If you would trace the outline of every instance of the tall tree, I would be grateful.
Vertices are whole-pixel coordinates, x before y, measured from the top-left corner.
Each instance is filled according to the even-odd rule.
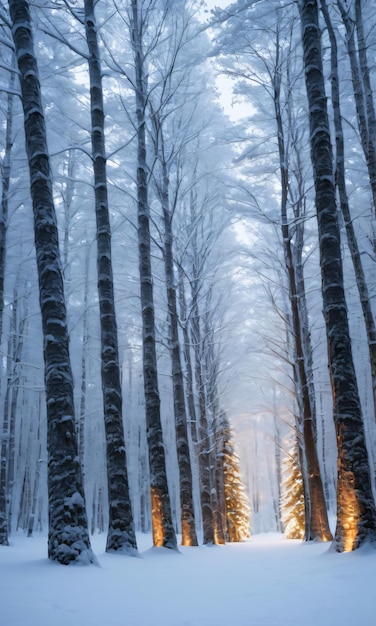
[[[374,105],[368,64],[361,5],[361,0],[355,0],[355,15],[352,16],[351,8],[354,3],[348,3],[342,0],[337,0],[337,4],[346,32],[346,44],[351,70],[351,74],[360,140],[366,163],[370,183],[374,215],[376,212],[376,126]],[[373,235],[374,251],[376,248],[375,234]]]
[[[185,397],[179,324],[175,270],[175,249],[173,222],[181,200],[180,191],[184,175],[184,167],[181,163],[183,154],[195,136],[191,116],[198,94],[194,94],[194,87],[192,83],[192,71],[197,62],[196,56],[191,54],[191,44],[198,39],[197,26],[187,2],[182,2],[175,10],[168,13],[165,28],[165,34],[168,44],[152,59],[156,78],[152,96],[149,100],[150,116],[150,134],[155,156],[153,171],[154,186],[162,209],[162,251],[164,263],[169,332],[169,348],[171,360],[173,398],[180,496],[182,545],[197,545],[193,496],[193,488],[191,458],[188,435],[186,401]]]
[[[305,541],[327,541],[332,539],[329,525],[315,437],[316,414],[315,409],[315,394],[312,370],[312,347],[310,339],[305,286],[303,253],[305,237],[304,233],[306,213],[304,169],[302,153],[304,140],[294,98],[294,86],[300,83],[299,73],[293,71],[296,60],[296,50],[295,17],[289,8],[278,5],[273,12],[275,18],[271,24],[270,13],[260,19],[260,26],[265,20],[264,43],[259,41],[259,35],[249,30],[240,16],[245,9],[240,6],[237,14],[227,20],[227,26],[233,36],[237,35],[236,44],[224,36],[222,49],[226,57],[223,62],[224,72],[236,80],[240,91],[252,99],[256,90],[261,88],[263,99],[257,106],[263,111],[265,104],[264,93],[268,96],[273,107],[278,160],[280,196],[280,225],[288,298],[286,304],[288,313],[284,315],[288,327],[287,344],[293,369],[295,392],[299,409],[298,424],[302,435],[300,439],[304,460],[303,470],[306,510],[306,524]],[[221,46],[221,37],[216,45]],[[265,11],[261,8],[261,17]],[[250,149],[247,144],[245,152]]]
[[[96,19],[93,0],[84,0],[86,37],[89,53],[89,69],[91,112],[91,130],[97,233],[97,258],[98,286],[101,328],[101,369],[107,453],[107,470],[109,505],[109,527],[106,547],[106,551],[120,551],[132,554],[137,552],[137,547],[129,489],[122,412],[122,398],[116,318],[112,266],[111,234],[108,201],[105,142],[104,113],[102,78]]]
[[[130,26],[131,41],[134,57],[134,83],[136,107],[137,155],[137,189],[139,265],[143,336],[144,389],[145,395],[147,433],[149,453],[150,481],[152,509],[153,541],[155,546],[177,549],[168,488],[164,445],[160,413],[160,398],[158,384],[153,286],[151,259],[150,211],[148,195],[149,176],[146,147],[146,112],[148,95],[147,86],[147,60],[144,50],[144,38],[148,23],[156,9],[156,2],[152,2],[147,6],[139,0],[131,0],[130,13]],[[161,21],[157,29],[154,42],[158,41],[162,26]]]
[[[321,7],[330,40],[331,64],[331,98],[335,131],[335,145],[336,149],[335,162],[335,179],[338,192],[340,206],[345,226],[348,244],[351,256],[364,319],[370,361],[375,421],[376,419],[376,327],[371,304],[368,286],[362,261],[361,251],[358,244],[350,208],[346,183],[345,158],[345,144],[340,101],[340,82],[338,66],[338,47],[334,28],[330,16],[326,1],[321,0]]]
[[[281,227],[286,269],[288,279],[291,316],[292,333],[294,345],[294,365],[298,390],[298,396],[301,402],[302,422],[302,430],[306,470],[303,474],[307,483],[306,496],[306,525],[305,540],[328,541],[332,539],[329,524],[314,433],[315,422],[316,418],[313,404],[313,395],[310,390],[306,356],[311,353],[311,346],[308,342],[308,336],[304,335],[303,328],[302,311],[306,310],[305,290],[302,266],[301,251],[303,246],[298,244],[299,240],[303,241],[303,234],[304,222],[298,212],[301,206],[300,197],[294,202],[295,212],[293,226],[289,224],[287,211],[288,205],[288,196],[291,191],[290,187],[289,152],[286,145],[281,102],[281,77],[283,65],[279,57],[282,52],[277,38],[276,47],[277,53],[275,69],[272,79],[274,98],[275,115],[277,124],[281,185]],[[293,238],[295,233],[296,247],[300,252],[296,253],[294,249]],[[290,107],[292,102],[286,102],[286,108]],[[300,275],[300,285],[297,276]]]
[[[164,244],[163,253],[164,259],[170,334],[170,347],[176,440],[179,471],[182,545],[197,545],[193,499],[193,492],[192,475],[188,437],[186,406],[185,402],[184,385],[179,334],[179,323],[177,305],[177,296],[175,283],[172,222],[174,210],[170,208],[169,171],[164,142],[164,137],[159,115],[155,113],[153,119],[157,134],[155,138],[156,158],[160,161],[162,172],[161,180],[157,186],[163,213],[164,233]]]
[[[317,0],[299,0],[298,6],[301,22],[306,88],[308,100],[312,165],[314,177],[317,219],[318,223],[323,302],[334,405],[333,409],[338,451],[337,516],[337,523],[334,541],[335,549],[340,552],[354,550],[366,541],[376,541],[376,510],[372,490],[369,462],[360,402],[352,354],[352,349],[348,326],[347,309],[343,284],[343,273],[334,181],[333,176],[333,160],[325,91]]]
[[[11,67],[9,82],[9,91],[7,95],[5,126],[5,138],[4,155],[0,163],[1,181],[0,232],[0,343],[3,337],[4,289],[6,254],[6,238],[8,222],[9,196],[11,173],[11,162],[13,142],[13,113],[15,93],[14,94],[15,72],[15,68]],[[8,545],[7,506],[6,488],[7,482],[7,459],[9,443],[8,438],[7,425],[4,417],[3,431],[1,439],[0,454],[0,545]],[[9,22],[8,17],[2,10],[1,18],[6,26],[7,32],[9,35]],[[15,66],[15,58],[10,39],[8,39],[12,62]]]
[[[93,563],[94,557],[90,545],[81,470],[78,454],[75,425],[73,389],[73,381],[70,362],[64,289],[59,249],[58,232],[52,190],[51,174],[37,62],[34,51],[32,26],[28,2],[22,0],[10,0],[9,5],[12,24],[12,32],[18,64],[24,119],[26,147],[30,177],[30,185],[34,217],[35,240],[44,344],[45,378],[48,430],[48,474],[49,518],[48,557],[63,564],[80,563]]]

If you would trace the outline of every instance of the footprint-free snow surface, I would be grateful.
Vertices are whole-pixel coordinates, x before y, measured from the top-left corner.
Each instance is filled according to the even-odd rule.
[[[0,626],[355,626],[376,626],[375,582],[376,578],[376,551],[366,547],[353,553],[339,554],[331,552],[328,544],[309,545],[289,540],[278,534],[256,535],[245,543],[193,548],[179,548],[179,553],[151,548],[151,536],[138,536],[140,559],[104,553],[105,535],[93,537],[92,544],[100,566],[64,566],[48,561],[46,536],[29,538],[17,534],[12,536],[10,547],[0,547]]]

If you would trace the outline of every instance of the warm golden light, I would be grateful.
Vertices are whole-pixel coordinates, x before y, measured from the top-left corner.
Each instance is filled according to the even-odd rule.
[[[164,543],[163,520],[163,513],[161,496],[160,495],[155,487],[151,487],[151,496],[152,518],[153,544],[157,547],[163,547]]]
[[[356,495],[354,486],[355,482],[354,476],[352,472],[346,472],[346,485],[342,490],[339,504],[340,506],[340,520],[342,524],[343,532],[343,552],[349,552],[354,550],[356,546],[356,542],[358,535],[359,509],[359,504]]]
[[[182,522],[182,540],[181,545],[184,546],[192,546],[192,542],[191,538],[190,527],[188,521],[183,519]]]

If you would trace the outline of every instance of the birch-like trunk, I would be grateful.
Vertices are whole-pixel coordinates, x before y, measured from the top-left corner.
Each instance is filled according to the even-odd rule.
[[[152,514],[153,540],[155,546],[177,550],[176,536],[172,519],[170,499],[168,488],[165,454],[160,412],[160,400],[158,382],[155,332],[153,287],[151,261],[150,210],[148,202],[148,172],[146,158],[146,140],[145,113],[147,101],[147,79],[145,73],[145,61],[143,51],[143,41],[144,16],[139,9],[140,0],[131,0],[131,41],[134,55],[137,132],[137,186],[138,234],[140,287],[143,333],[143,366],[147,435],[149,454],[150,482]]]
[[[337,515],[337,524],[334,542],[335,549],[340,552],[353,550],[368,540],[376,541],[376,512],[372,489],[370,469],[360,402],[352,354],[352,349],[348,326],[347,309],[344,291],[340,239],[333,174],[333,161],[323,71],[317,0],[299,0],[299,10],[301,21],[306,87],[308,99],[312,166],[314,175],[318,224],[323,303],[334,404],[334,418],[338,450]]]
[[[334,30],[325,0],[321,0],[321,7],[330,40],[331,58],[331,98],[333,110],[336,144],[336,182],[339,196],[340,206],[346,230],[347,240],[352,260],[365,326],[370,360],[375,420],[376,420],[376,327],[371,305],[368,287],[362,263],[361,255],[354,229],[350,210],[346,185],[344,139],[340,101],[337,42]]]
[[[113,282],[110,221],[109,216],[106,165],[102,77],[93,0],[84,0],[86,37],[89,53],[88,61],[90,85],[92,153],[94,176],[96,222],[98,287],[101,331],[101,370],[104,417],[106,437],[107,474],[109,505],[109,524],[106,547],[106,552],[118,551],[130,554],[138,553],[129,491],[122,409],[122,398]]]
[[[46,132],[36,58],[34,52],[32,29],[28,3],[24,0],[10,0],[9,5],[12,24],[12,32],[18,64],[24,119],[26,146],[29,168],[31,193],[34,217],[35,240],[44,344],[45,379],[48,431],[48,474],[49,520],[48,557],[63,564],[77,563],[91,563],[94,559],[90,544],[80,463],[78,457],[74,410],[73,381],[70,362],[65,300],[56,217],[53,199],[49,158],[46,139]]]

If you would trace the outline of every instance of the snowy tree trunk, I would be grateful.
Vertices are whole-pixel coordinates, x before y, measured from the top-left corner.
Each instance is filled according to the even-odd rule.
[[[374,100],[374,96],[371,84],[369,67],[367,55],[367,44],[364,32],[364,25],[362,11],[362,3],[365,0],[355,0],[355,20],[358,44],[358,48],[359,64],[363,88],[368,135],[368,159],[371,166],[370,176],[371,178],[371,186],[373,193],[376,188],[376,118]],[[376,214],[376,204],[374,201],[374,208]]]
[[[284,131],[281,110],[280,90],[281,80],[278,56],[276,62],[276,71],[274,77],[274,103],[278,134],[278,143],[280,163],[281,189],[281,226],[285,260],[289,289],[289,300],[291,312],[292,335],[294,344],[294,355],[296,378],[298,389],[298,394],[301,399],[303,435],[305,464],[307,474],[305,478],[309,492],[309,499],[306,503],[307,512],[305,541],[328,541],[332,539],[328,518],[315,439],[313,424],[316,420],[312,410],[310,390],[306,367],[306,356],[303,343],[303,331],[301,317],[301,309],[305,307],[305,303],[299,305],[305,294],[303,276],[304,271],[300,270],[300,284],[302,292],[298,292],[295,261],[300,259],[294,256],[290,228],[288,223],[287,208],[289,181],[288,156],[285,144]],[[303,228],[298,224],[295,228]]]
[[[370,113],[370,101],[366,102],[363,87],[363,82],[356,49],[355,36],[355,22],[350,18],[348,7],[344,4],[343,0],[337,0],[337,5],[339,9],[346,32],[346,41],[350,64],[357,117],[360,139],[367,166],[372,194],[374,212],[376,215],[376,146],[369,133],[370,129],[374,131],[374,127],[368,125],[367,117]],[[361,53],[359,49],[360,58],[363,72],[368,70],[365,50]],[[370,84],[368,84],[369,88],[367,96],[372,99],[372,91],[370,91]],[[376,246],[376,241],[374,240],[374,249]],[[360,43],[358,40],[358,45],[360,49]],[[373,135],[374,140],[376,139]]]
[[[78,440],[78,449],[82,470],[83,478],[85,474],[85,422],[86,412],[87,390],[87,364],[89,337],[89,272],[90,250],[89,248],[86,255],[85,264],[84,305],[82,328],[83,326],[82,336],[81,372],[80,400],[79,413],[77,426]]]
[[[221,507],[221,489],[223,469],[221,461],[222,444],[221,443],[221,424],[219,402],[218,379],[218,359],[214,349],[215,341],[213,324],[211,318],[213,308],[212,299],[212,289],[210,288],[207,293],[205,308],[203,331],[204,338],[202,348],[202,356],[201,361],[204,377],[206,381],[206,392],[205,396],[206,404],[206,413],[211,416],[210,425],[208,428],[209,441],[211,441],[209,454],[211,474],[211,500],[213,517],[214,533],[215,544],[224,544],[226,539],[225,534],[226,520],[225,509]]]
[[[206,410],[205,388],[201,362],[202,356],[200,353],[202,345],[201,337],[200,318],[198,303],[198,278],[194,268],[193,277],[191,282],[192,302],[191,329],[192,343],[194,347],[195,378],[197,389],[199,413],[198,426],[198,446],[200,489],[200,495],[202,515],[203,531],[203,543],[206,544],[214,543],[214,525],[212,504],[211,497],[211,477],[210,440]]]
[[[41,448],[40,425],[40,412],[38,418],[38,424],[37,437],[38,445],[37,450],[36,469],[35,471],[31,497],[31,509],[28,521],[27,536],[31,537],[33,533],[35,522],[35,518],[37,506],[37,499],[39,487],[40,479]]]
[[[4,405],[4,415],[9,423],[9,433],[7,463],[7,484],[6,488],[8,508],[8,523],[9,533],[12,529],[12,518],[14,506],[13,501],[13,492],[15,477],[16,440],[15,440],[17,404],[20,386],[20,372],[26,322],[28,315],[26,310],[24,315],[19,320],[19,301],[20,299],[16,283],[14,290],[11,325],[8,338],[8,351],[7,362],[8,360],[7,386]]]
[[[172,369],[172,379],[177,456],[179,471],[179,481],[181,516],[182,538],[182,546],[198,546],[197,541],[193,500],[193,487],[190,454],[188,439],[186,407],[185,403],[183,374],[182,370],[180,348],[176,290],[174,272],[172,218],[169,206],[169,180],[166,161],[162,158],[162,186],[160,193],[164,223],[164,259],[170,331],[170,350]],[[161,139],[163,143],[163,135]]]
[[[183,350],[185,369],[185,382],[187,406],[190,426],[191,439],[195,449],[197,446],[197,422],[196,409],[194,397],[193,370],[191,352],[191,344],[189,336],[189,324],[187,314],[187,308],[184,281],[184,271],[179,263],[179,298],[180,320],[183,332]]]
[[[166,470],[165,452],[160,413],[160,400],[158,384],[154,314],[154,304],[151,260],[150,211],[148,200],[148,175],[146,157],[146,141],[145,114],[147,99],[147,80],[144,67],[145,63],[142,46],[144,22],[145,17],[139,9],[140,0],[132,0],[131,5],[132,16],[131,25],[132,46],[134,51],[137,130],[137,193],[138,215],[138,233],[140,288],[143,332],[143,365],[147,434],[149,454],[150,479],[153,533],[153,541],[155,546],[177,549],[176,537],[172,517]]]
[[[36,58],[34,54],[32,30],[28,4],[23,0],[10,0],[9,5],[12,24],[12,31],[18,63],[24,115],[26,146],[30,176],[30,183],[34,217],[35,239],[44,343],[45,377],[48,429],[48,468],[49,524],[48,551],[49,558],[64,564],[93,562],[94,558],[90,546],[80,463],[78,459],[74,412],[73,383],[70,361],[63,279],[59,251],[58,233],[54,206],[45,128]]]
[[[74,172],[77,161],[76,151],[73,149],[68,151],[67,169],[65,187],[65,193],[63,194],[64,212],[64,229],[63,252],[63,257],[62,261],[65,286],[66,291],[68,291],[68,298],[69,296],[70,275],[69,266],[69,243],[71,219],[71,210],[75,192],[75,187]]]
[[[368,540],[376,541],[376,512],[372,489],[369,463],[359,396],[352,355],[343,282],[343,275],[334,183],[333,178],[333,164],[322,62],[317,0],[299,0],[299,9],[301,20],[306,86],[308,99],[311,140],[311,153],[316,195],[316,205],[319,234],[320,257],[324,314],[326,323],[329,359],[334,402],[334,419],[337,438],[338,456],[337,511],[337,524],[334,542],[335,549],[340,552],[353,550]]]
[[[101,368],[104,416],[106,435],[107,474],[109,505],[109,524],[106,551],[118,551],[131,554],[137,553],[137,546],[129,490],[123,422],[122,417],[122,399],[113,280],[111,253],[111,233],[109,216],[106,167],[103,94],[99,50],[93,0],[84,0],[86,37],[89,53],[89,68],[91,111],[91,130],[97,233],[97,256],[98,286],[101,332]]]
[[[336,144],[336,182],[338,190],[340,205],[345,225],[348,244],[353,264],[365,325],[370,360],[375,419],[376,421],[376,327],[371,305],[368,287],[364,271],[360,252],[351,217],[346,185],[344,141],[340,103],[337,44],[334,30],[325,0],[321,0],[321,7],[330,39],[331,53],[331,97],[333,110]]]
[[[0,223],[0,342],[2,338],[3,315],[4,303],[4,284],[6,256],[6,237],[8,220],[9,191],[11,171],[11,156],[13,144],[13,111],[15,71],[11,71],[9,82],[9,93],[7,97],[7,105],[6,120],[5,137],[4,154],[1,164],[1,179],[2,187]],[[15,63],[14,55],[11,62]]]
[[[11,170],[11,156],[13,141],[13,108],[15,72],[13,70],[10,75],[9,86],[9,93],[7,101],[7,110],[6,119],[4,155],[1,165],[1,177],[2,187],[0,225],[0,344],[2,339],[4,300],[4,285],[6,253],[6,239],[8,216],[8,199]],[[0,545],[8,545],[8,527],[7,520],[8,516],[6,490],[7,482],[7,470],[8,440],[7,425],[4,420],[0,449]]]
[[[277,528],[278,532],[284,532],[282,518],[282,495],[281,491],[282,487],[282,471],[281,448],[282,445],[277,413],[277,405],[275,395],[275,389],[274,392],[273,412],[274,430],[274,435],[275,465],[277,484],[278,515]]]

